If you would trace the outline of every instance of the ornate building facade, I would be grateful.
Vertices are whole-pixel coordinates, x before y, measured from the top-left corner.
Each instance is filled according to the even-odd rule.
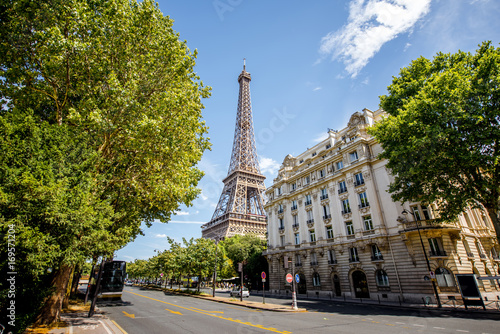
[[[482,295],[495,300],[500,296],[499,280],[486,278],[500,275],[499,246],[493,226],[488,216],[478,209],[464,211],[453,223],[439,223],[434,220],[434,206],[421,203],[394,203],[387,190],[392,179],[384,160],[376,159],[382,149],[375,139],[367,133],[367,128],[383,116],[384,112],[365,109],[352,115],[346,128],[339,131],[329,130],[328,138],[296,157],[286,156],[276,178],[265,193],[269,199],[265,206],[268,217],[268,249],[266,253],[270,270],[270,291],[282,294],[291,287],[284,279],[290,269],[284,269],[284,260],[288,259],[299,276],[298,293],[325,297],[368,298],[394,301],[421,302],[423,297],[434,296],[433,280],[442,303],[461,298],[455,275],[459,273],[475,273]],[[432,272],[429,272],[424,249]]]
[[[237,112],[233,145],[230,163],[227,177],[223,181],[224,187],[211,221],[202,226],[202,237],[215,239],[217,240],[236,235],[253,234],[265,239],[266,229],[266,218],[264,208],[263,197],[265,190],[264,180],[265,176],[261,174],[256,149],[251,105],[250,90],[251,75],[246,70],[244,65],[243,70],[238,77],[239,87],[238,107]]]

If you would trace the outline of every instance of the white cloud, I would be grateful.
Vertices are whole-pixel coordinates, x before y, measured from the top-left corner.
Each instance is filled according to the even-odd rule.
[[[185,216],[190,214],[189,212],[183,211],[175,211],[175,213],[174,211],[175,215],[181,216]]]
[[[177,220],[173,221],[170,221],[167,223],[172,224],[197,224],[201,225],[206,223],[207,222],[190,221],[182,221]]]
[[[346,71],[354,78],[359,72],[380,49],[385,43],[410,30],[415,25],[417,21],[428,13],[430,6],[431,0],[353,0],[350,5],[348,23],[338,31],[331,32],[322,38],[320,49],[321,55],[332,55],[332,60],[341,59],[346,67]]]
[[[313,140],[314,143],[318,143],[328,138],[328,133],[322,132],[322,133],[317,135]]]
[[[155,234],[154,237],[157,238],[165,238],[168,236],[165,234]]]
[[[280,165],[280,164],[271,158],[266,158],[261,156],[260,159],[259,165],[262,173],[267,173],[272,175],[276,175],[279,169]]]
[[[322,89],[322,87],[318,86],[319,87],[315,87],[313,90],[313,91],[317,91]]]

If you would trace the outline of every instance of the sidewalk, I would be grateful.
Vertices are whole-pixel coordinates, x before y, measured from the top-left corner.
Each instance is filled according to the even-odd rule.
[[[122,334],[127,333],[115,322],[107,318],[100,310],[96,309],[94,316],[90,318],[87,318],[88,312],[67,313],[61,314],[61,321],[68,323],[67,327],[56,328],[48,331],[47,334],[80,334],[84,333],[101,334]]]

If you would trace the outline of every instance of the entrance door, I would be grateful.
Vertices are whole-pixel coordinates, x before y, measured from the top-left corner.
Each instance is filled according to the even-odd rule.
[[[355,293],[355,297],[358,298],[370,298],[369,293],[367,281],[365,273],[359,270],[357,270],[352,273],[353,286]]]
[[[300,280],[298,284],[297,285],[298,293],[301,294],[306,294],[307,290],[306,285],[306,279],[305,275],[301,273],[300,275],[299,273],[299,278]]]
[[[340,280],[338,276],[338,275],[335,274],[333,277],[334,291],[336,296],[341,296],[341,291]]]

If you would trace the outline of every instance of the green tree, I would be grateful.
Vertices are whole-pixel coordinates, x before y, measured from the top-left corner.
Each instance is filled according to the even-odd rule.
[[[194,72],[196,52],[192,53],[172,28],[173,21],[163,15],[153,1],[103,0],[80,0],[24,1],[9,1],[0,7],[0,84],[2,107],[0,113],[6,122],[23,122],[24,117],[7,117],[10,113],[31,114],[34,125],[46,132],[38,146],[24,148],[26,153],[9,147],[9,159],[2,159],[4,175],[14,178],[1,184],[2,226],[15,223],[19,234],[16,246],[26,250],[26,264],[31,270],[45,274],[52,267],[53,294],[46,300],[38,323],[50,323],[58,319],[66,286],[73,267],[87,258],[111,254],[136,237],[144,220],[148,225],[156,218],[166,223],[181,202],[189,206],[200,191],[195,187],[203,174],[195,166],[209,145],[205,135],[207,129],[201,119],[202,99],[209,96],[209,87],[205,87]],[[62,146],[69,142],[75,152],[83,152],[80,157],[63,147],[57,147],[57,163],[43,160],[44,141],[57,143],[58,138]],[[16,184],[24,186],[30,197],[21,197]],[[34,168],[22,154],[38,157]],[[92,223],[95,228],[89,234],[85,232]],[[21,202],[14,206],[13,197]],[[27,210],[32,205],[36,210]]]
[[[486,210],[494,225],[498,239],[500,235],[499,213],[500,204],[500,49],[492,46],[490,42],[484,42],[474,54],[459,51],[453,54],[438,53],[432,61],[421,56],[401,71],[388,88],[388,95],[381,96],[381,107],[390,115],[374,125],[371,132],[381,144],[384,150],[380,157],[388,160],[387,166],[395,177],[389,189],[395,201],[420,201],[438,204],[440,219],[452,220],[467,207],[474,207]]]

